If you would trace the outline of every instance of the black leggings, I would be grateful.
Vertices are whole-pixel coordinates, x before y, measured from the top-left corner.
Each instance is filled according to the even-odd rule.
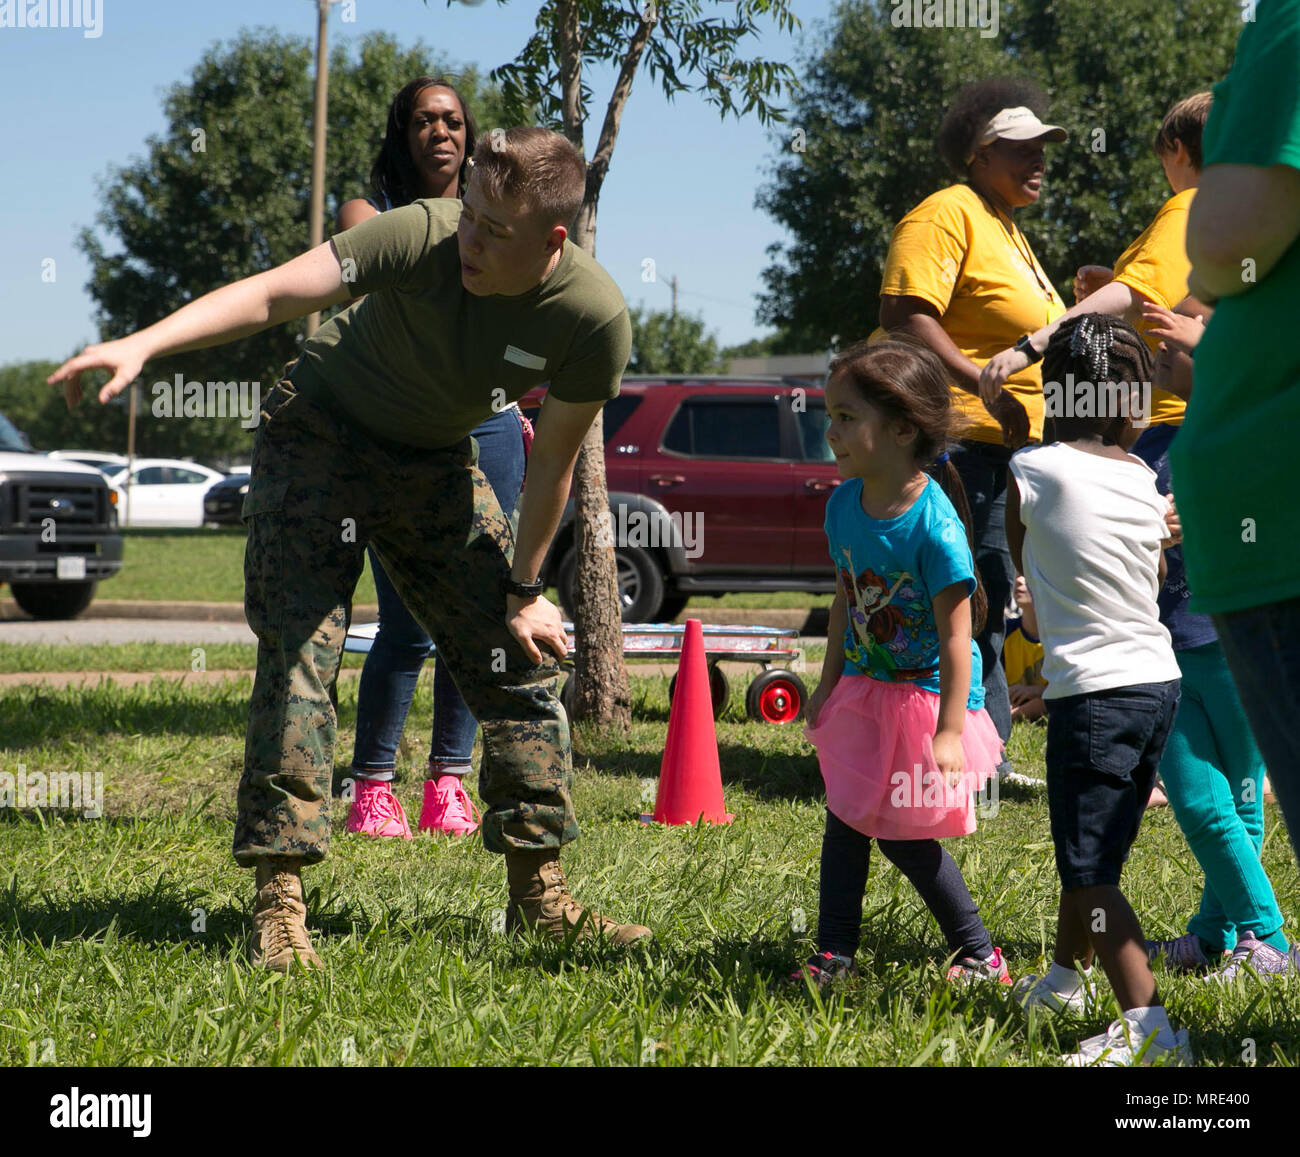
[[[957,864],[935,839],[899,841],[876,840],[881,852],[907,877],[937,921],[947,941],[949,954],[987,960],[994,948]],[[869,869],[871,839],[845,824],[828,810],[821,857],[818,949],[853,958],[859,946],[863,901]]]

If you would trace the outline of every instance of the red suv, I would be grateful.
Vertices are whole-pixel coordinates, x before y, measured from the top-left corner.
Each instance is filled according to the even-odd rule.
[[[836,585],[823,531],[825,502],[841,478],[825,440],[823,385],[793,378],[681,376],[655,377],[624,377],[620,394],[604,407],[605,460],[624,622],[674,619],[691,595],[791,590],[832,594]],[[566,607],[573,607],[574,535],[570,500],[542,574],[557,587]],[[534,418],[545,392],[544,386],[521,398],[521,409]]]

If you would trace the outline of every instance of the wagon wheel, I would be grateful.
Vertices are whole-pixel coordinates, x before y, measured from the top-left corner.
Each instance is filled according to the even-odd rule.
[[[751,682],[746,694],[746,713],[751,720],[777,724],[793,723],[802,717],[807,697],[806,689],[801,679],[791,671],[783,669],[770,669],[763,672]]]
[[[729,683],[723,672],[715,665],[710,665],[709,670],[711,702],[715,721],[724,709],[728,701],[730,692]],[[674,675],[670,681],[669,688],[670,706],[673,699],[678,677]]]

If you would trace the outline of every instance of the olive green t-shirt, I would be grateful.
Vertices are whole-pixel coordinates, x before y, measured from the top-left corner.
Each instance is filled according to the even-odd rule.
[[[1194,613],[1226,613],[1300,597],[1300,505],[1295,498],[1295,438],[1300,426],[1300,345],[1294,335],[1300,292],[1300,241],[1295,241],[1263,278],[1241,293],[1221,299],[1194,354],[1194,386],[1181,432],[1169,450],[1175,497],[1182,523],[1184,557]],[[1300,51],[1300,0],[1275,0],[1259,7],[1254,20],[1244,25],[1230,74],[1214,88],[1213,104],[1202,136],[1206,167],[1219,164],[1300,167],[1300,87],[1296,72]]]
[[[324,393],[363,428],[383,438],[417,447],[438,448],[454,445],[497,410],[543,382],[558,400],[574,403],[604,401],[617,395],[632,343],[626,303],[611,277],[588,255],[566,240],[557,266],[541,284],[518,296],[475,296],[462,287],[456,232],[462,203],[454,199],[426,199],[376,216],[332,238],[346,279],[363,298],[325,323],[304,346],[292,380],[306,397]]]

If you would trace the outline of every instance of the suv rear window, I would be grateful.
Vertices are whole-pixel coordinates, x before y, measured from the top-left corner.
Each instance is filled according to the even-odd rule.
[[[602,411],[604,443],[607,445],[639,405],[643,396],[622,394],[606,403]],[[520,405],[521,412],[532,422],[536,423],[540,410],[540,405]]]
[[[705,399],[686,401],[674,417],[663,439],[662,448],[686,455],[711,458],[781,458],[779,412],[775,401],[771,399],[739,401]]]
[[[622,394],[607,402],[602,411],[604,426],[604,439],[606,444],[610,441],[643,400],[641,395]]]

